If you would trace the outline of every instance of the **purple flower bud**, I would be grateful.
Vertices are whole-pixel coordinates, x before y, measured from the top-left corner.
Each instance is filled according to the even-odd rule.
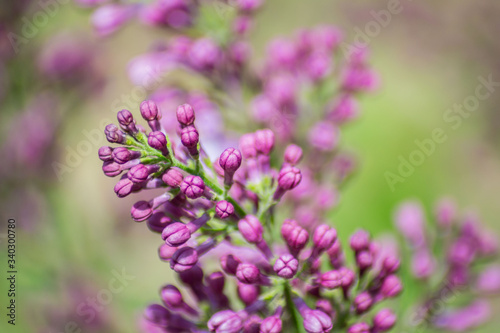
[[[247,215],[246,217],[238,222],[238,228],[240,232],[245,239],[248,243],[256,244],[262,241],[263,232],[263,228],[259,220],[255,216],[251,215]]]
[[[309,239],[309,235],[307,231],[298,225],[295,221],[291,220],[286,220],[283,224],[281,230],[282,235],[288,246],[290,251],[293,255],[297,255],[306,245]]]
[[[185,127],[181,130],[181,141],[183,145],[187,148],[188,148],[190,154],[194,156],[198,154],[197,146],[199,142],[199,134],[197,130],[194,126],[190,125]]]
[[[218,218],[221,219],[225,219],[233,215],[234,213],[234,206],[230,203],[227,201],[223,200],[216,203],[216,213]]]
[[[117,119],[121,127],[126,131],[130,133],[135,133],[138,131],[135,125],[134,119],[132,114],[129,110],[123,109],[117,113]]]
[[[373,263],[373,258],[372,254],[368,251],[362,251],[356,254],[356,263],[358,267],[359,267],[361,271],[364,271],[369,268],[372,267]]]
[[[281,169],[278,178],[278,184],[280,188],[286,191],[292,190],[293,189],[299,185],[302,179],[302,176],[301,172],[298,168],[291,166],[285,166],[285,167]]]
[[[342,123],[350,120],[356,117],[359,111],[359,107],[357,102],[355,98],[350,94],[345,94],[341,96],[334,102],[328,115],[328,119],[333,121],[337,123]]]
[[[455,243],[451,245],[448,254],[448,261],[453,264],[458,265],[467,265],[471,263],[474,259],[476,254],[476,249],[475,251],[474,245],[465,239],[458,239]]]
[[[123,178],[115,185],[114,190],[118,197],[122,198],[125,197],[130,194],[133,190],[135,185],[132,181],[127,178]]]
[[[500,291],[500,266],[496,265],[494,266],[487,267],[484,271],[480,273],[477,279],[476,288],[478,291],[488,293],[494,293]]]
[[[436,268],[436,262],[432,255],[431,255],[427,249],[421,249],[414,254],[412,258],[412,271],[415,277],[419,279],[424,279],[430,277],[434,272]]]
[[[103,161],[104,162],[113,161],[112,153],[114,149],[108,146],[101,146],[98,151],[99,159]]]
[[[240,137],[239,146],[241,150],[243,156],[247,159],[253,158],[257,156],[257,151],[255,141],[255,134],[251,133],[247,134],[245,134]]]
[[[161,119],[161,115],[155,102],[151,100],[144,100],[140,105],[140,111],[143,118],[147,121],[152,121]]]
[[[239,9],[245,12],[250,12],[254,11],[259,7],[261,6],[262,2],[262,0],[236,0],[236,4],[238,5]]]
[[[303,156],[303,152],[302,148],[294,144],[290,144],[286,149],[284,155],[284,159],[285,163],[286,163],[293,166],[297,165],[301,160]]]
[[[264,129],[255,132],[255,147],[257,151],[258,152],[264,155],[270,155],[271,151],[274,149],[275,139],[274,132],[269,129]]]
[[[369,249],[370,243],[370,235],[367,231],[363,230],[359,230],[356,232],[351,236],[350,243],[351,248],[356,252],[358,252]]]
[[[334,125],[328,122],[320,122],[313,127],[310,131],[309,136],[309,141],[312,146],[317,149],[323,151],[331,151],[336,148],[339,141],[339,136],[340,136],[338,128]]]
[[[149,146],[162,152],[163,155],[168,155],[167,142],[167,140],[165,134],[160,131],[154,131],[149,133],[148,138],[148,142]]]
[[[161,297],[165,305],[169,308],[173,309],[177,309],[181,308],[184,304],[184,301],[181,293],[178,288],[172,285],[167,285],[163,287],[162,288],[160,292]]]
[[[164,183],[173,188],[179,188],[181,185],[184,178],[181,172],[176,169],[170,168],[167,172],[162,175],[162,179]]]
[[[196,250],[190,247],[184,247],[177,250],[172,257],[170,263],[171,268],[177,272],[183,272],[188,270],[195,266],[198,261],[198,254]]]
[[[238,170],[241,165],[242,161],[242,156],[239,150],[238,150],[234,148],[227,148],[221,155],[219,159],[219,164],[221,167],[226,173],[233,174]]]
[[[178,122],[183,126],[188,126],[193,124],[195,120],[195,114],[194,110],[192,106],[188,104],[183,104],[179,106],[178,107],[176,113]]]
[[[398,256],[393,255],[389,255],[383,260],[382,267],[382,271],[384,275],[391,274],[392,274],[398,271],[400,267],[400,260]]]
[[[149,175],[158,171],[160,167],[157,165],[149,165],[139,164],[134,166],[128,171],[127,176],[132,182],[137,183],[142,183],[146,181],[148,179]]]
[[[126,139],[125,135],[117,126],[113,124],[108,124],[105,128],[104,132],[109,143],[117,143],[121,144],[125,143]]]
[[[418,202],[406,202],[399,207],[395,215],[396,225],[405,238],[410,242],[412,246],[417,247],[425,244],[425,234],[424,229],[425,223],[425,219],[422,207]]]
[[[190,176],[185,177],[180,187],[183,194],[187,197],[191,199],[195,199],[200,198],[203,194],[205,190],[205,185],[201,177],[197,176],[190,175]]]
[[[230,310],[224,310],[214,314],[210,319],[207,324],[210,332],[221,333],[236,333],[240,332],[243,326],[242,320],[238,314]]]
[[[336,313],[332,305],[329,300],[325,299],[320,299],[316,301],[316,309],[320,310],[329,315],[332,317],[334,317]]]
[[[208,286],[214,293],[221,294],[223,293],[223,291],[225,283],[225,277],[223,273],[221,272],[215,272],[206,277],[206,281]]]
[[[315,248],[315,250],[320,251],[324,251],[328,249],[333,245],[337,238],[337,233],[335,229],[328,226],[328,225],[324,224],[317,227],[313,235],[313,241]]]
[[[474,331],[474,328],[484,324],[491,318],[492,312],[491,306],[486,300],[477,300],[462,308],[447,311],[436,316],[433,323],[438,329],[454,332],[469,332]]]
[[[161,260],[167,261],[171,259],[173,255],[177,250],[177,248],[166,245],[168,244],[163,244],[159,247],[158,252],[158,254]]]
[[[226,255],[222,257],[221,258],[220,260],[222,269],[229,275],[235,275],[238,267],[241,262],[240,259],[230,254],[231,255]]]
[[[258,299],[260,292],[260,288],[258,285],[250,284],[243,283],[239,282],[237,288],[238,295],[245,305],[248,306],[254,303]]]
[[[275,315],[267,318],[262,321],[260,328],[260,333],[280,333],[282,330],[282,322],[279,316]]]
[[[92,23],[97,33],[102,36],[106,36],[112,34],[127,22],[134,14],[134,7],[125,5],[112,4],[102,6],[95,10],[91,18]]]
[[[398,296],[401,292],[403,288],[400,280],[397,276],[393,275],[388,275],[384,280],[381,287],[380,291],[381,295],[385,298],[392,298]]]
[[[298,266],[299,262],[293,255],[289,254],[284,254],[277,259],[274,265],[274,270],[278,276],[286,279],[290,279],[295,276],[298,270]]]
[[[103,163],[102,169],[105,175],[109,177],[114,177],[120,174],[122,171],[120,164],[117,163],[113,161],[108,161]]]
[[[355,275],[353,271],[345,267],[343,267],[338,270],[338,271],[341,276],[341,284],[342,288],[347,289],[348,289],[353,285],[355,277]]]
[[[314,310],[308,309],[302,312],[303,319],[303,323],[305,330],[309,333],[325,333],[330,331],[333,326],[331,318],[321,310]]]
[[[113,150],[112,157],[113,155],[114,161],[119,164],[123,164],[133,159],[139,158],[141,156],[141,152],[132,150],[127,149],[129,148],[122,147],[118,147]]]
[[[387,309],[384,309],[380,311],[375,316],[373,320],[373,327],[374,331],[379,332],[383,332],[392,329],[396,322],[397,318],[396,316],[391,310]]]
[[[221,53],[219,47],[211,40],[207,38],[203,38],[194,42],[191,47],[188,54],[191,65],[196,69],[209,71],[214,69],[219,63],[221,59]]]
[[[132,207],[131,212],[131,216],[135,221],[140,222],[141,222],[147,219],[152,215],[153,211],[153,209],[150,203],[146,201],[140,201],[135,203]]]
[[[306,75],[313,81],[317,81],[322,79],[330,73],[332,69],[332,63],[331,56],[325,52],[313,52],[306,60],[304,68]]]
[[[370,327],[367,323],[363,323],[357,323],[349,327],[347,333],[370,333]]]
[[[191,232],[185,224],[181,222],[174,222],[165,227],[162,233],[162,238],[167,245],[174,247],[178,247],[184,244],[189,240],[191,236]]]
[[[171,314],[167,309],[162,306],[158,304],[152,304],[147,307],[144,312],[144,317],[149,321],[157,325],[162,327],[166,327],[171,316]]]
[[[355,297],[353,304],[356,311],[359,314],[365,313],[367,311],[372,307],[373,303],[373,299],[371,295],[367,292],[363,292],[361,293]]]
[[[329,289],[334,289],[338,288],[343,285],[342,284],[342,275],[337,271],[333,270],[322,274],[318,282],[319,282],[322,287]]]
[[[259,282],[260,278],[260,271],[255,265],[246,263],[243,263],[238,265],[236,273],[236,276],[239,281],[243,283],[249,284],[253,284]]]

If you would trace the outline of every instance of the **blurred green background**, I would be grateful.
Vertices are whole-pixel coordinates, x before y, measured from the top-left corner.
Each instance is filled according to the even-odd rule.
[[[357,154],[360,165],[359,172],[343,191],[339,208],[332,213],[332,222],[344,238],[361,226],[377,235],[393,230],[392,214],[399,203],[408,198],[420,199],[430,213],[436,200],[443,196],[454,197],[461,207],[477,210],[487,226],[500,233],[499,215],[500,162],[499,143],[500,115],[497,111],[500,92],[495,92],[454,131],[443,120],[444,111],[474,93],[480,75],[500,81],[500,42],[497,37],[500,30],[500,5],[497,0],[465,1],[401,1],[403,8],[370,42],[373,66],[382,78],[381,89],[375,94],[363,96],[361,118],[343,130],[342,145]],[[134,279],[111,299],[98,315],[105,324],[107,332],[137,332],[137,319],[146,304],[157,300],[157,288],[170,278],[170,268],[157,259],[158,238],[129,218],[129,208],[134,198],[118,199],[113,191],[115,180],[103,177],[96,151],[103,142],[93,145],[93,151],[59,181],[51,169],[40,171],[42,180],[17,174],[17,180],[2,179],[2,206],[2,223],[12,216],[24,227],[17,229],[18,313],[16,327],[7,326],[3,308],[6,286],[5,278],[0,280],[2,307],[0,332],[65,332],[64,323],[79,319],[75,293],[94,298],[113,279],[113,270],[124,270]],[[98,39],[91,30],[88,11],[69,3],[61,8],[28,44],[6,65],[17,68],[16,74],[21,85],[17,95],[6,98],[2,110],[1,130],[5,133],[17,109],[14,102],[32,89],[38,89],[36,82],[28,82],[36,50],[54,34],[67,30],[79,31],[99,53],[99,66],[104,70],[107,82],[100,93],[89,99],[71,96],[71,102],[64,106],[70,114],[59,127],[54,144],[64,150],[55,153],[53,160],[64,162],[67,147],[74,148],[86,138],[82,131],[100,128],[103,119],[115,120],[116,99],[131,92],[133,88],[126,75],[125,68],[132,57],[145,52],[153,41],[165,37],[157,31],[133,24],[108,39]],[[288,35],[300,27],[328,23],[337,25],[345,30],[348,42],[374,18],[369,11],[386,9],[388,1],[326,1],[272,0],[267,2],[256,23],[252,38],[257,61],[262,58],[266,43],[275,36]],[[397,172],[400,154],[406,158],[417,147],[414,141],[429,138],[433,130],[439,127],[447,130],[448,139],[407,178],[392,190],[386,181],[385,172]],[[17,193],[16,188],[29,188],[36,185],[44,189],[40,199],[26,200],[26,192]],[[477,332],[497,332],[500,321],[498,317]],[[500,301],[495,301],[495,313],[500,309]],[[7,240],[0,238],[3,253]]]

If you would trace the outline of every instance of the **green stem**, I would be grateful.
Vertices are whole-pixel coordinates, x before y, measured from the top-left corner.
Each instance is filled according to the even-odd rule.
[[[284,284],[284,291],[286,303],[286,306],[292,318],[293,323],[294,323],[296,330],[297,333],[306,333],[301,320],[300,321],[301,316],[300,313],[295,305],[295,303],[293,302],[291,289],[289,284],[287,280]]]

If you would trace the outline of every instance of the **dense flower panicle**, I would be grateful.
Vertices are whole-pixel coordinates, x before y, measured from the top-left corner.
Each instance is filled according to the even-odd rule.
[[[473,297],[482,291],[487,290],[494,292],[498,291],[495,280],[500,282],[500,275],[493,266],[476,266],[480,262],[486,263],[492,260],[498,244],[487,231],[483,230],[477,218],[471,215],[460,215],[456,205],[447,198],[439,202],[435,211],[433,229],[425,230],[424,225],[424,212],[420,205],[414,202],[403,203],[396,214],[396,223],[402,234],[408,241],[412,257],[411,267],[414,277],[419,280],[439,279],[440,283],[432,292],[428,298],[421,300],[418,320],[422,322],[429,322],[438,329],[467,331],[487,321],[489,316],[489,307],[488,303]],[[473,295],[468,306],[461,304],[461,308],[452,310],[448,309],[448,305],[437,312],[432,310],[441,295],[453,294],[459,292]],[[390,276],[383,287],[384,294],[389,297],[395,293],[399,293],[400,280]],[[475,304],[481,304],[477,317],[468,315],[476,310]],[[391,316],[381,316],[380,322],[391,323]],[[446,254],[444,258],[433,254],[434,249]],[[487,243],[490,251],[482,252],[482,245]],[[441,271],[447,273],[442,278]],[[491,236],[485,237],[486,233]]]
[[[157,0],[139,5],[87,3],[96,7],[93,22],[100,35],[110,35],[135,16],[145,24],[174,30],[179,34],[150,52],[134,59],[128,66],[129,76],[135,84],[150,86],[171,70],[185,71],[208,82],[208,92],[189,92],[179,88],[160,86],[140,107],[140,113],[151,131],[145,129],[129,110],[118,111],[118,126],[110,124],[105,129],[106,140],[120,147],[100,147],[99,154],[105,175],[118,178],[114,190],[118,197],[154,190],[165,192],[151,199],[137,201],[130,210],[133,221],[146,222],[148,228],[162,238],[157,255],[177,273],[184,289],[168,284],[160,290],[161,305],[151,305],[144,311],[147,330],[158,332],[275,333],[288,331],[288,325],[302,325],[307,333],[331,332],[368,333],[386,332],[396,325],[396,315],[388,308],[372,313],[385,300],[398,297],[404,288],[398,274],[401,263],[396,248],[386,249],[362,229],[353,234],[347,246],[342,246],[335,229],[327,223],[330,211],[339,203],[339,188],[353,172],[356,163],[352,156],[340,151],[342,125],[356,118],[359,113],[358,96],[377,87],[378,77],[369,65],[369,53],[366,47],[352,45],[348,54],[341,57],[343,33],[331,25],[302,30],[290,38],[279,38],[270,42],[267,55],[257,71],[250,64],[252,51],[245,38],[262,0],[239,0],[224,5],[225,14],[215,35],[207,23],[219,3],[184,0]],[[440,263],[432,251],[435,240],[427,234],[425,217],[419,203],[405,204],[396,214],[397,226],[412,247],[411,267],[416,277],[425,281],[435,275],[442,264],[447,269],[447,289],[469,285],[482,292],[500,289],[500,274],[495,266],[475,275],[471,268],[478,260],[490,257],[496,250],[496,243],[469,217],[460,225],[455,205],[444,200],[435,210],[440,231],[436,235],[450,237],[445,263]],[[425,306],[436,300],[433,296],[423,304],[427,319],[437,327],[453,328],[451,323],[462,315],[460,323],[467,327],[479,324],[488,313],[484,304],[474,303],[464,310],[477,311],[477,316],[465,316],[460,311],[442,314],[432,313]],[[241,135],[237,149],[231,147],[235,140],[223,132],[222,120],[241,118],[234,125],[234,132],[244,132],[250,116],[260,127],[254,132]],[[288,210],[280,211],[281,203],[288,203]],[[220,269],[206,263],[219,261]],[[238,295],[235,301],[228,295]]]

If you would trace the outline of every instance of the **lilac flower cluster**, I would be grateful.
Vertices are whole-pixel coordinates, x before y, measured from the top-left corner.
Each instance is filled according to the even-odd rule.
[[[110,177],[121,176],[114,189],[119,198],[147,189],[163,189],[162,193],[152,199],[135,202],[130,214],[136,222],[146,222],[150,230],[160,234],[164,243],[159,249],[159,257],[170,265],[197,301],[196,305],[189,305],[178,288],[169,284],[160,289],[163,305],[154,304],[146,309],[144,327],[146,331],[177,332],[281,332],[284,320],[290,320],[310,333],[330,331],[333,327],[344,328],[352,332],[385,332],[394,326],[396,316],[389,310],[382,310],[375,315],[371,324],[357,320],[377,303],[397,296],[403,287],[395,274],[399,267],[399,260],[395,253],[383,256],[366,231],[358,231],[351,239],[350,245],[356,265],[356,271],[348,269],[336,230],[325,224],[319,225],[311,235],[298,221],[285,220],[281,226],[281,235],[286,246],[277,244],[275,213],[276,206],[286,193],[296,188],[302,180],[302,173],[297,166],[302,156],[302,149],[294,144],[285,149],[284,162],[279,170],[272,168],[271,158],[276,141],[273,131],[266,129],[243,135],[238,149],[226,148],[214,164],[201,146],[194,109],[188,104],[180,105],[176,110],[178,141],[166,135],[160,123],[162,114],[155,103],[149,100],[140,105],[141,115],[151,128],[150,133],[137,123],[130,111],[122,110],[117,115],[119,126],[109,125],[104,129],[108,141],[121,146],[115,147],[104,146],[99,149],[99,157],[103,162],[103,172]],[[226,280],[234,285],[244,308],[229,298],[224,292]],[[214,269],[204,257],[220,257],[220,269],[206,275],[204,269]],[[330,270],[322,269],[327,262]]]
[[[500,291],[500,266],[491,263],[498,253],[498,243],[492,233],[484,229],[476,216],[470,213],[460,214],[454,202],[448,199],[444,199],[437,204],[434,216],[435,223],[428,226],[422,207],[416,202],[407,202],[400,206],[395,218],[397,226],[409,245],[411,253],[411,270],[415,278],[428,284],[432,281],[437,287],[431,290],[416,311],[415,321],[412,325],[430,325],[443,330],[458,331],[468,331],[487,321],[491,313],[491,309],[487,302],[481,299],[486,295]],[[458,308],[454,308],[450,301],[459,297],[468,299],[468,304],[462,305]]]

